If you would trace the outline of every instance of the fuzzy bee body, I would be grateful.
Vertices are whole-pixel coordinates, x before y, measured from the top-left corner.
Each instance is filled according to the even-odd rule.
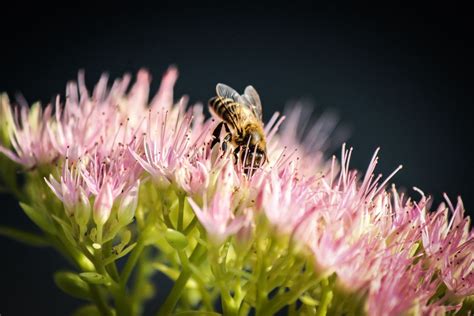
[[[251,168],[260,166],[267,161],[266,140],[262,120],[262,111],[260,99],[255,89],[251,86],[247,86],[243,95],[239,95],[235,90],[223,84],[217,84],[216,89],[217,95],[209,100],[209,107],[212,114],[222,121],[216,128],[213,134],[215,138],[213,144],[222,141],[219,137],[223,128],[226,134],[223,140],[223,147],[229,142],[234,148],[234,153],[244,164],[244,168]]]

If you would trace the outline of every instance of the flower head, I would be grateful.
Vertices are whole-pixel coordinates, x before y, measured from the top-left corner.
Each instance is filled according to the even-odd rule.
[[[4,123],[0,136],[0,151],[13,161],[28,168],[45,165],[53,169],[52,174],[44,178],[46,185],[62,203],[62,208],[50,210],[48,194],[35,195],[25,191],[33,202],[43,207],[38,212],[26,211],[39,226],[46,228],[52,217],[61,225],[69,246],[79,235],[81,250],[88,259],[102,254],[105,266],[137,247],[132,259],[126,263],[126,270],[134,265],[144,247],[154,244],[166,257],[168,248],[162,243],[164,237],[177,256],[163,264],[155,262],[157,268],[174,277],[179,264],[183,272],[178,278],[180,284],[198,284],[205,291],[208,287],[202,282],[213,282],[209,288],[225,293],[222,301],[231,310],[241,303],[257,310],[263,306],[270,313],[286,299],[309,310],[324,313],[334,289],[340,296],[361,294],[365,311],[368,315],[398,315],[408,313],[433,314],[459,310],[465,298],[474,294],[474,236],[460,197],[455,207],[448,198],[434,211],[429,210],[431,202],[420,189],[413,188],[422,196],[417,200],[405,196],[394,186],[386,187],[400,167],[382,181],[382,176],[375,174],[379,149],[375,152],[364,174],[350,168],[352,150],[343,145],[340,159],[326,159],[325,155],[331,146],[330,134],[336,129],[336,120],[332,115],[323,116],[313,127],[308,127],[310,113],[300,106],[285,110],[284,116],[276,112],[264,126],[269,161],[249,173],[230,147],[212,146],[213,131],[219,122],[206,118],[202,104],[189,105],[187,96],[174,100],[174,86],[178,77],[178,70],[171,66],[163,76],[157,94],[150,100],[151,74],[143,68],[138,71],[135,82],[129,87],[132,77],[126,74],[109,85],[108,74],[103,74],[91,93],[86,89],[84,73],[80,71],[77,82],[68,83],[64,102],[58,97],[43,109],[39,103],[12,108],[6,95],[0,97],[0,123]],[[221,258],[206,265],[201,246],[206,246]],[[199,276],[190,283],[184,278],[204,266],[212,275]],[[331,305],[335,314],[352,313],[342,300]],[[136,236],[138,242],[126,246]],[[108,274],[108,268],[95,270]],[[305,250],[302,257],[295,250]]]
[[[12,148],[7,148],[0,144],[0,152],[4,154],[9,158],[27,169],[50,163],[56,159],[57,155],[47,134],[47,124],[51,117],[52,107],[49,105],[43,110],[40,103],[35,103],[29,108],[25,101],[22,101],[20,108],[16,107],[13,110],[7,101],[3,96],[2,101],[2,116],[5,116],[5,120],[8,125],[6,130],[9,136],[9,142]]]
[[[234,184],[234,174],[233,167],[228,163],[221,172],[220,179],[220,186],[209,203],[205,195],[203,199],[203,205],[201,208],[192,198],[188,198],[188,201],[193,209],[197,217],[206,230],[211,241],[217,244],[222,243],[228,236],[236,234],[246,223],[247,218],[244,214],[237,215],[236,206],[233,202]]]

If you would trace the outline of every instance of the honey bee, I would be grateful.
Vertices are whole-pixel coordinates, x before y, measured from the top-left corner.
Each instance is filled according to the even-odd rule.
[[[232,88],[224,84],[220,83],[216,85],[216,95],[208,101],[210,112],[221,121],[216,127],[213,133],[214,138],[211,147],[221,141],[220,136],[224,128],[225,134],[222,143],[223,150],[226,150],[227,144],[231,144],[233,147],[234,156],[242,162],[245,169],[253,169],[262,165],[268,160],[267,155],[266,140],[262,120],[262,107],[259,95],[251,84],[245,88],[243,96],[241,95]]]

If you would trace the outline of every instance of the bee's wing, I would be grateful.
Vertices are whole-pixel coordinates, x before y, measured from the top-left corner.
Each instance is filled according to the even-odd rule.
[[[232,88],[222,83],[218,83],[216,86],[216,91],[217,95],[223,98],[226,98],[234,100],[236,102],[242,102],[240,94],[238,93]]]
[[[245,104],[250,107],[250,108],[256,117],[260,120],[262,120],[262,108],[261,101],[259,95],[253,86],[250,85],[245,88],[244,94],[241,99],[243,99]]]

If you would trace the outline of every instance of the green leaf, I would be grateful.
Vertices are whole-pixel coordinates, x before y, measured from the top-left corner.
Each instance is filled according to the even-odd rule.
[[[85,305],[77,309],[77,310],[73,312],[71,316],[101,316],[100,312],[99,311],[95,305],[89,304],[91,305]]]
[[[0,235],[2,235],[12,239],[23,243],[31,246],[40,247],[46,247],[50,245],[47,240],[41,236],[31,233],[8,227],[0,226]]]
[[[104,264],[107,265],[111,263],[128,254],[135,247],[137,243],[136,242],[128,246],[124,249],[118,254],[117,255],[113,255],[109,257],[104,260]]]
[[[72,229],[71,225],[70,225],[60,218],[55,215],[52,215],[52,218],[61,226],[64,233],[64,235],[72,245],[76,245],[76,241],[73,236],[72,233]]]
[[[39,227],[44,231],[46,232],[54,235],[56,231],[54,226],[50,218],[49,218],[43,213],[34,209],[30,206],[22,202],[19,203],[19,204],[27,216]]]
[[[181,250],[185,248],[188,244],[188,241],[185,235],[184,235],[180,232],[179,231],[168,228],[164,234],[165,238],[170,245],[175,249],[177,250]]]
[[[92,272],[84,272],[79,274],[82,279],[87,282],[93,284],[100,285],[104,284],[106,285],[110,285],[111,283],[109,279],[104,276],[98,273]]]
[[[87,283],[77,274],[72,272],[64,271],[59,271],[54,274],[54,280],[57,286],[66,293],[76,298],[85,299],[89,299],[89,287]]]

